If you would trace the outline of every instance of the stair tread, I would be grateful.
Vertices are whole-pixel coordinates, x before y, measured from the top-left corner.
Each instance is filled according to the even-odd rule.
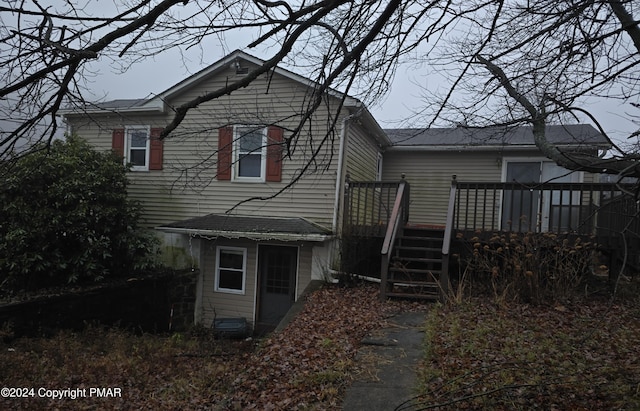
[[[429,251],[441,251],[442,247],[433,247],[413,246],[406,246],[401,245],[393,247],[398,250],[411,250],[424,251],[422,250]]]
[[[409,231],[424,232],[433,232],[444,233],[445,229],[444,227],[440,228],[441,227],[423,227],[410,225],[406,225],[405,224],[404,229]]]
[[[405,285],[408,286],[427,286],[440,289],[439,283],[435,281],[418,281],[404,280],[400,280],[388,279],[387,282],[391,284],[395,284],[399,286]]]
[[[408,262],[438,262],[442,261],[442,258],[438,258],[416,257],[409,257],[397,256],[393,256],[392,261],[397,262],[407,261]]]
[[[425,274],[431,273],[434,274],[438,274],[443,270],[439,269],[435,269],[413,268],[406,268],[394,267],[390,267],[389,272],[404,272],[408,273]]]
[[[439,294],[424,294],[406,293],[388,292],[385,294],[387,297],[408,298],[420,299],[429,300],[437,300],[441,297],[440,296]]]
[[[443,238],[441,237],[418,236],[406,236],[404,235],[399,237],[399,239],[415,240],[419,240],[438,241],[443,241]]]
[[[419,266],[415,267],[407,267],[411,263],[436,264],[442,264],[442,259],[433,260],[423,259],[425,260],[415,261],[404,260],[406,264],[402,264],[403,260],[400,261],[394,260],[394,264],[391,265],[390,268],[401,269],[407,269],[407,270],[412,268],[417,269],[429,269],[424,267],[424,265],[418,264],[413,264]]]
[[[440,253],[442,251],[442,247],[431,247],[411,246],[396,246],[395,248],[398,250],[402,250],[421,251],[425,251],[436,252]]]

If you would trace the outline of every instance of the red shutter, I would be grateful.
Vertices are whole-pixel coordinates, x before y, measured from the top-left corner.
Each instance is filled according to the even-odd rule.
[[[283,129],[275,126],[271,126],[268,128],[267,149],[266,178],[267,182],[280,182],[282,178],[282,157]]]
[[[124,127],[119,129],[114,129],[112,135],[112,149],[115,153],[121,157],[124,157],[124,147],[125,143],[124,138]]]
[[[217,178],[219,180],[231,180],[232,151],[233,131],[233,127],[227,126],[219,129],[218,144]]]
[[[150,137],[150,147],[149,166],[149,170],[162,170],[163,164],[163,140],[160,139],[160,134],[164,128],[151,128]]]

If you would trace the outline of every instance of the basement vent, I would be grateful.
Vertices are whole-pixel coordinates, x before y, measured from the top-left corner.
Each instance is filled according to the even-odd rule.
[[[252,332],[250,326],[245,318],[223,318],[219,319],[215,319],[212,324],[215,335],[220,338],[244,338],[250,336]]]

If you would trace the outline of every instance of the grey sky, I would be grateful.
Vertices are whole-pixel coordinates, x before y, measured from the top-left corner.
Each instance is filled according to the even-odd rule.
[[[95,74],[89,78],[90,98],[99,99],[138,98],[161,92],[178,82],[223,57],[227,53],[219,46],[206,48],[207,56],[202,63],[196,53],[192,54],[192,59],[185,64],[174,50],[131,66],[125,73],[119,73],[105,61],[94,62],[90,65]],[[423,90],[447,86],[439,83],[437,76],[427,76],[409,66],[404,66],[398,70],[390,92],[382,101],[371,103],[368,106],[375,118],[385,127],[396,127],[400,125],[425,103],[422,96]],[[638,128],[624,113],[632,112],[631,107],[622,105],[618,101],[594,100],[585,107],[592,111],[604,125],[607,132],[617,139],[621,139]],[[269,55],[253,49],[244,49],[249,53],[261,58],[269,57]],[[582,122],[590,122],[585,118]]]
[[[241,49],[260,58],[266,58],[271,56],[270,52],[259,49],[247,49],[246,45],[255,39],[253,33],[245,32],[231,34],[223,40],[215,38],[206,38],[199,48],[195,47],[190,50],[182,50],[182,55],[175,49],[135,63],[122,73],[113,62],[103,57],[88,64],[84,79],[88,92],[85,97],[91,101],[125,98],[143,98],[161,92],[192,74],[224,57],[227,53],[237,49]],[[426,90],[446,89],[450,84],[443,84],[437,76],[426,74],[427,68],[399,67],[393,80],[390,92],[381,101],[367,102],[370,110],[383,127],[399,127],[405,124],[403,120],[409,119],[409,126],[424,126],[423,123],[411,121],[412,113],[427,104],[422,96]],[[624,113],[633,112],[630,106],[621,106],[617,101],[595,100],[586,107],[595,113],[611,136],[619,139],[639,128]],[[112,16],[115,12],[113,1],[83,0],[75,3],[85,5],[84,9],[90,16]],[[585,117],[581,122],[589,122]]]
[[[118,69],[113,67],[113,62],[103,59],[91,63],[89,67],[96,76],[89,76],[87,85],[91,93],[87,98],[94,99],[140,98],[161,92],[192,74],[213,63],[235,49],[240,49],[260,58],[272,57],[269,51],[245,48],[255,37],[254,32],[230,32],[224,39],[206,38],[199,48],[195,47],[190,50],[170,50],[128,67],[126,73],[120,73]],[[368,102],[368,107],[376,119],[383,127],[424,126],[420,121],[414,121],[412,114],[428,103],[424,99],[425,90],[433,91],[447,89],[450,85],[445,83],[436,75],[426,75],[427,68],[417,68],[406,65],[400,68],[396,73],[390,92],[380,101]],[[623,139],[638,128],[625,114],[633,111],[630,106],[621,106],[618,101],[593,100],[586,108],[594,113],[610,135],[618,140]],[[113,15],[113,2],[107,1],[88,0],[87,8],[94,15]],[[581,122],[589,122],[586,116]]]

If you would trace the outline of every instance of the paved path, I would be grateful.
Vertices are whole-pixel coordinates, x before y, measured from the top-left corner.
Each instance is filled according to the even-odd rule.
[[[374,411],[391,411],[397,409],[411,409],[409,403],[403,404],[415,395],[416,381],[415,367],[423,357],[424,331],[423,327],[426,316],[426,312],[408,312],[399,314],[389,319],[390,327],[376,331],[362,341],[363,345],[357,354],[361,360],[368,361],[374,358],[379,358],[370,373],[362,373],[359,379],[348,388],[343,405],[343,411],[357,411],[361,410]]]

